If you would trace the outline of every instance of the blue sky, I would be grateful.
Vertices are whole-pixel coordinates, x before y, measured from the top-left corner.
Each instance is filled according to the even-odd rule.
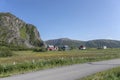
[[[120,0],[0,0],[0,12],[10,12],[26,22],[32,24],[36,26],[40,33],[42,39],[44,40],[60,38],[65,38],[65,37],[73,39],[81,40],[85,40],[100,39],[111,39],[120,40]]]

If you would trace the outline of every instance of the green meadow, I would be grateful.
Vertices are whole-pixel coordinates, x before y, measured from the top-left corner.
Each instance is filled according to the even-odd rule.
[[[36,71],[43,69],[47,69],[50,68],[63,66],[68,65],[77,64],[81,63],[97,61],[113,59],[118,58],[120,58],[120,50],[119,48],[113,49],[105,49],[107,50],[101,49],[93,49],[95,48],[91,49],[83,50],[79,50],[75,49],[77,50],[61,51],[55,51],[39,52],[35,52],[31,50],[27,51],[13,51],[13,56],[5,57],[0,57],[0,77],[4,77],[13,75],[17,74],[21,74],[29,72]]]

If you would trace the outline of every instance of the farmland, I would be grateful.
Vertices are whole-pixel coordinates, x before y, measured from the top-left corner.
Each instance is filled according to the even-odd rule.
[[[16,51],[12,52],[15,54],[11,57],[8,57],[0,58],[0,77],[10,76],[11,75],[23,73],[32,71],[36,71],[38,70],[50,68],[66,65],[76,64],[88,62],[95,61],[105,60],[117,58],[120,58],[120,49],[118,48],[114,49],[107,49],[105,50],[101,49],[99,50],[95,49],[79,50],[62,51],[55,51],[41,52],[25,51]]]

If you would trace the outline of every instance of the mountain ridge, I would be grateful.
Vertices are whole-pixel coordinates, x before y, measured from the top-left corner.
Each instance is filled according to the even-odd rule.
[[[105,39],[97,39],[85,41],[75,40],[67,38],[66,40],[62,40],[65,38],[61,38],[57,39],[54,39],[45,41],[45,43],[49,45],[50,43],[50,45],[54,45],[58,46],[67,45],[71,47],[80,47],[78,46],[83,45],[87,47],[94,48],[98,48],[104,46],[106,46],[110,48],[119,48],[120,46],[120,41],[119,40]]]

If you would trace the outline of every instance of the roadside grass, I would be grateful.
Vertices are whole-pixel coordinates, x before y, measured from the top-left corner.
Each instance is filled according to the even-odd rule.
[[[114,49],[110,49],[102,50],[104,49],[99,50],[95,49],[79,50],[62,51],[55,51],[41,52],[25,51],[16,51],[12,52],[15,54],[12,57],[0,58],[0,77],[4,77],[12,75],[24,73],[33,71],[37,71],[38,70],[51,68],[65,65],[77,64],[81,63],[97,61],[104,60],[112,59],[116,58],[120,58],[120,49],[118,48]]]
[[[118,68],[115,68],[108,70],[100,72],[97,73],[87,77],[80,79],[78,80],[120,80],[120,67],[116,67]]]

